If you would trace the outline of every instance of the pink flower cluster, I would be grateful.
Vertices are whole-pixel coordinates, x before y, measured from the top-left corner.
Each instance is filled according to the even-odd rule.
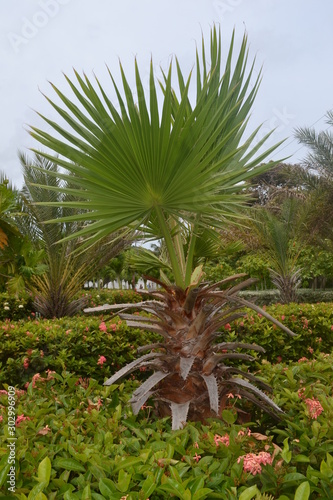
[[[107,330],[107,327],[105,323],[106,322],[101,322],[99,326],[99,329],[104,332],[108,331]]]
[[[51,375],[55,373],[56,372],[49,369],[47,371],[46,369],[47,377],[48,378],[42,377],[41,377],[40,373],[36,373],[32,378],[32,387],[34,388],[36,387],[36,383],[37,381],[42,382],[48,381],[53,379],[55,378]],[[29,386],[29,382],[28,381],[25,385],[26,390]]]
[[[236,460],[239,464],[242,459],[244,460],[243,464],[243,468],[244,472],[248,472],[254,475],[259,474],[263,471],[261,465],[272,464],[273,459],[269,453],[265,452],[260,452],[259,454],[249,453],[247,455],[241,456]]]
[[[29,417],[25,417],[22,413],[22,415],[19,415],[16,419],[15,425],[18,426],[21,422],[26,420],[30,420],[30,418]]]
[[[106,362],[106,358],[104,356],[100,356],[98,362],[96,363],[102,367],[104,362]]]
[[[108,327],[104,321],[102,321],[99,326],[99,329],[104,332],[107,332]],[[109,325],[113,332],[114,330],[114,333],[117,329],[117,325],[114,323],[110,323]],[[121,321],[118,321],[118,325],[122,324],[121,323]]]
[[[313,419],[317,419],[317,418],[324,410],[320,402],[317,400],[313,398],[312,399],[308,398],[304,400],[306,401],[305,402],[311,418]]]
[[[215,444],[218,448],[219,444],[220,443],[221,443],[228,447],[230,443],[230,439],[228,434],[223,435],[225,436],[220,436],[217,434],[215,434],[214,439]]]
[[[298,362],[299,363],[308,361],[309,360],[305,357],[303,357],[299,359]]]

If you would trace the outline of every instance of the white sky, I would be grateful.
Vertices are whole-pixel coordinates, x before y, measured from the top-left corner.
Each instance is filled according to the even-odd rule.
[[[119,82],[118,58],[120,58],[131,80],[133,73],[133,60],[136,55],[143,79],[147,78],[150,57],[153,57],[154,66],[166,68],[172,55],[176,54],[184,70],[189,70],[194,64],[196,43],[200,44],[202,31],[208,43],[209,30],[214,22],[220,23],[226,50],[234,27],[239,41],[247,29],[250,46],[250,58],[257,57],[257,71],[263,65],[263,80],[253,110],[251,124],[252,128],[263,122],[265,131],[278,127],[267,146],[287,137],[285,144],[279,148],[273,159],[294,155],[287,161],[296,162],[304,158],[306,151],[293,138],[294,127],[315,125],[317,131],[326,128],[324,114],[333,107],[333,32],[332,28],[333,0],[133,0],[0,0],[0,168],[18,188],[22,185],[21,169],[17,156],[18,149],[27,153],[30,147],[39,147],[26,131],[27,124],[45,127],[33,109],[55,119],[55,114],[39,90],[53,98],[54,94],[48,82],[50,80],[70,97],[71,92],[61,72],[72,76],[72,68],[86,72],[89,77],[96,74],[103,83],[105,89],[112,94],[112,87],[107,76],[106,63]]]

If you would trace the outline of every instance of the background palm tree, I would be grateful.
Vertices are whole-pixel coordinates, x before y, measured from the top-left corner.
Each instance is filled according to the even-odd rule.
[[[333,178],[333,135],[329,128],[333,126],[333,110],[327,112],[326,117],[326,122],[329,126],[327,130],[317,133],[314,128],[304,127],[296,128],[295,135],[296,139],[302,144],[310,149],[310,151],[303,163],[309,169],[315,170],[322,176]]]
[[[45,271],[45,267],[41,262],[43,252],[35,248],[30,239],[20,231],[24,216],[22,212],[22,205],[19,191],[12,186],[4,174],[0,173],[0,286],[3,291],[8,291],[15,295],[19,295],[25,292],[26,284],[33,276],[37,276]]]
[[[301,248],[300,242],[297,236],[298,230],[301,225],[301,209],[302,199],[293,197],[284,200],[278,212],[274,213],[266,208],[260,208],[254,211],[253,227],[255,228],[263,249],[267,248],[270,264],[270,273],[272,283],[276,286],[280,293],[280,301],[284,303],[297,302],[297,290],[301,283],[301,269],[297,264],[298,259]]]
[[[22,234],[26,234],[39,250],[40,264],[44,264],[43,273],[32,278],[29,288],[34,293],[34,304],[38,312],[47,318],[71,316],[82,310],[85,303],[85,296],[81,293],[86,280],[92,277],[96,271],[131,242],[121,238],[109,245],[105,238],[99,248],[99,254],[88,252],[73,254],[78,245],[77,237],[58,244],[60,240],[73,235],[82,226],[82,222],[61,222],[61,218],[73,214],[82,214],[82,210],[78,208],[72,209],[65,206],[53,206],[40,203],[65,203],[71,200],[79,201],[79,197],[71,195],[71,179],[64,182],[58,180],[55,174],[59,172],[58,165],[45,159],[38,154],[31,160],[21,153],[20,158],[23,170],[25,184],[21,192],[22,206],[22,211],[27,216],[20,219],[20,227]],[[52,225],[44,223],[51,219],[55,221]],[[40,189],[40,183],[49,188]],[[57,187],[58,191],[50,190]]]
[[[209,61],[203,41],[201,55],[196,54],[196,97],[193,106],[190,97],[191,74],[185,77],[176,58],[176,67],[179,92],[174,91],[171,65],[161,84],[163,96],[160,105],[151,63],[149,92],[146,98],[137,64],[135,62],[136,96],[132,91],[120,65],[123,88],[121,92],[110,73],[119,104],[119,112],[96,78],[97,91],[89,79],[75,72],[77,84],[65,77],[77,100],[73,102],[58,89],[53,87],[63,107],[47,99],[67,125],[63,127],[45,117],[45,121],[60,137],[32,127],[31,136],[60,156],[57,161],[66,171],[49,174],[77,186],[60,190],[58,186],[46,186],[53,191],[79,197],[82,201],[51,201],[43,206],[78,208],[85,212],[62,217],[63,223],[91,221],[74,234],[81,239],[83,248],[88,248],[114,231],[121,231],[125,235],[132,231],[139,231],[143,239],[163,240],[173,285],[165,279],[159,283],[165,290],[153,292],[153,299],[138,306],[153,317],[143,319],[135,315],[122,314],[129,324],[160,333],[164,342],[143,348],[152,351],[122,370],[106,383],[112,383],[132,369],[144,366],[155,371],[133,396],[133,408],[136,413],[153,391],[160,416],[172,412],[174,429],[180,427],[186,418],[199,419],[220,414],[225,404],[227,393],[232,391],[254,402],[268,411],[279,412],[278,407],[251,380],[263,388],[268,387],[251,375],[225,364],[227,359],[253,359],[249,355],[241,353],[239,349],[261,350],[258,346],[224,342],[213,346],[214,340],[220,336],[219,328],[238,317],[238,308],[250,305],[238,296],[238,292],[252,280],[234,284],[244,275],[232,277],[221,284],[210,286],[203,283],[202,263],[196,266],[196,249],[203,235],[207,244],[218,237],[218,230],[228,222],[241,219],[240,210],[249,198],[243,187],[246,181],[268,167],[257,167],[277,146],[257,155],[267,136],[251,147],[259,128],[244,141],[243,137],[261,77],[253,78],[253,64],[247,74],[247,39],[245,35],[238,54],[234,61],[234,36],[224,65],[222,64],[221,37],[215,27],[211,32]],[[46,160],[55,161],[55,154],[42,152]],[[63,241],[69,241],[73,236],[66,236]]]

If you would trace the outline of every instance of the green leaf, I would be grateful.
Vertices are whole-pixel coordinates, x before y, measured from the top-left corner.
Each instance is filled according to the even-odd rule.
[[[294,457],[296,462],[310,462],[310,458],[309,457],[305,455],[299,454]]]
[[[197,490],[192,497],[192,500],[198,500],[206,498],[213,490],[209,488],[202,488],[198,490]]]
[[[306,478],[303,474],[295,472],[291,473],[289,473],[284,476],[283,483],[299,481],[299,480],[306,479]]]
[[[142,463],[142,458],[140,457],[130,457],[123,460],[122,460],[118,463],[113,471],[114,473],[117,472],[122,469],[130,467],[139,463]]]
[[[298,487],[295,493],[294,500],[308,500],[310,496],[310,485],[308,481],[306,481],[301,484]]]
[[[283,458],[286,463],[289,463],[292,457],[292,454],[289,448],[288,438],[287,438],[283,441],[284,447],[281,453],[282,458]]]
[[[232,411],[228,410],[223,410],[222,413],[222,417],[224,421],[231,425],[234,423],[235,423],[237,417],[236,416]]]
[[[118,477],[118,482],[116,486],[117,486],[118,490],[124,493],[127,491],[131,481],[132,474],[130,474],[126,473],[122,468],[119,472]]]
[[[110,479],[106,478],[104,478],[99,481],[99,489],[102,495],[103,495],[107,498],[112,498],[112,494],[113,494],[118,491],[117,490],[115,483]]]
[[[7,463],[2,469],[0,473],[0,488],[4,484],[7,478],[7,475],[10,469],[10,464]]]
[[[166,482],[158,488],[162,490],[172,494],[175,495],[182,500],[186,500],[186,497],[185,490],[181,483],[170,477],[166,477]],[[192,494],[189,491],[190,495]]]
[[[199,477],[194,480],[194,481],[189,484],[189,488],[192,494],[192,495],[204,486],[204,481],[203,477]]]
[[[331,456],[328,452],[327,455],[327,463],[329,467],[329,468],[333,470],[333,459],[332,454]]]
[[[70,489],[66,491],[64,495],[64,500],[78,500],[78,498],[74,493],[73,495],[72,490],[71,491]],[[71,488],[73,489],[75,488]]]
[[[45,482],[41,482],[33,487],[28,496],[28,500],[38,500],[37,497],[44,489],[47,486]]]
[[[81,496],[81,500],[91,500],[91,489],[89,484],[87,484],[84,489]]]
[[[51,462],[49,458],[50,457],[45,457],[40,463],[38,467],[38,481],[41,482],[45,482],[47,487],[48,483],[49,484],[51,473]]]
[[[157,486],[154,476],[148,476],[144,482],[142,486],[142,491],[144,495],[145,498],[149,498],[150,496],[155,490]]]
[[[254,486],[252,486],[243,491],[239,497],[239,500],[251,500],[255,495],[260,494],[260,492],[255,484]]]
[[[58,468],[60,468],[72,471],[82,472],[86,472],[86,470],[80,463],[73,459],[69,458],[56,458],[53,462],[53,467]]]

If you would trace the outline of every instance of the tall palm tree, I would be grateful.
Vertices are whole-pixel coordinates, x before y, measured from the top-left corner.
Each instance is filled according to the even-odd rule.
[[[176,68],[179,93],[172,86],[172,63],[160,85],[163,96],[160,104],[151,63],[148,97],[144,90],[138,67],[135,61],[136,97],[131,90],[121,65],[122,92],[109,72],[119,104],[119,112],[96,77],[97,91],[87,76],[82,77],[75,71],[76,83],[65,77],[77,100],[76,104],[57,88],[53,87],[63,107],[48,98],[50,103],[67,125],[63,127],[44,116],[45,121],[59,136],[32,127],[31,135],[54,153],[41,153],[52,162],[59,155],[58,162],[67,172],[54,174],[66,181],[74,175],[73,182],[78,186],[64,191],[86,201],[66,202],[67,207],[89,210],[89,224],[78,230],[75,236],[81,238],[83,248],[88,248],[113,231],[140,231],[142,238],[161,239],[165,247],[173,280],[172,285],[166,280],[158,282],[165,290],[153,292],[153,299],[138,306],[153,316],[137,321],[138,316],[123,314],[128,324],[158,332],[164,342],[144,347],[150,352],[117,373],[107,383],[112,383],[132,369],[144,366],[155,371],[133,396],[132,403],[136,413],[153,391],[160,416],[172,412],[174,429],[180,427],[187,418],[199,419],[220,414],[225,404],[227,393],[232,391],[274,413],[280,410],[251,380],[267,390],[266,385],[249,374],[225,364],[226,359],[254,359],[238,349],[262,350],[258,346],[234,343],[211,344],[221,335],[219,328],[238,317],[238,308],[250,305],[237,295],[251,280],[235,284],[244,275],[232,277],[220,283],[227,288],[222,292],[217,285],[209,286],[203,282],[202,264],[195,266],[196,247],[204,232],[207,244],[228,221],[235,221],[248,198],[243,191],[244,183],[265,168],[258,166],[276,147],[258,154],[267,136],[253,147],[252,142],[259,129],[255,130],[246,141],[242,139],[248,122],[249,114],[259,87],[260,75],[253,81],[253,64],[247,73],[247,39],[245,35],[235,61],[233,35],[225,65],[222,64],[221,35],[214,27],[211,32],[209,62],[203,41],[201,56],[196,53],[196,97],[193,105],[190,98],[191,73],[186,79],[176,58]],[[63,217],[64,223],[87,220],[87,213]],[[50,203],[46,206],[63,206],[63,203]],[[60,188],[51,187],[56,193]]]

